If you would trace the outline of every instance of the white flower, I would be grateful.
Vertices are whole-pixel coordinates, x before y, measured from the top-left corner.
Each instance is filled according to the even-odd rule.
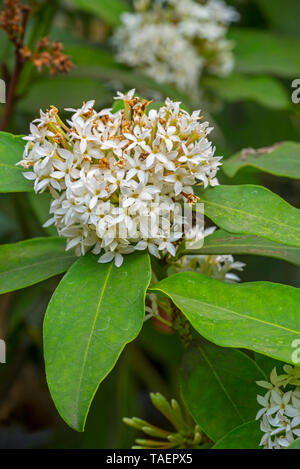
[[[148,250],[154,256],[175,256],[178,244],[182,241],[183,235],[181,227],[183,219],[176,203],[182,201],[196,202],[192,187],[195,183],[214,184],[221,159],[214,156],[214,149],[207,137],[209,131],[208,122],[200,123],[200,112],[195,112],[191,115],[180,108],[180,103],[168,99],[159,110],[146,112],[148,102],[134,96],[134,89],[125,94],[118,93],[117,99],[124,100],[124,108],[115,113],[108,109],[97,112],[94,108],[94,101],[87,102],[79,109],[73,109],[71,118],[68,122],[69,127],[61,121],[55,108],[41,115],[37,126],[32,126],[21,164],[25,169],[31,169],[23,175],[33,181],[35,192],[50,191],[53,198],[50,209],[51,218],[46,225],[54,223],[60,236],[67,237],[67,249],[75,248],[76,255],[84,255],[90,248],[99,258],[100,263],[114,261],[117,266],[121,266],[123,255],[138,250]],[[239,264],[235,263],[234,268],[239,268]]]
[[[293,367],[289,365],[284,365],[283,369],[288,374],[277,375],[276,368],[271,371],[270,382],[264,381],[257,382],[258,385],[268,390],[265,396],[257,396],[257,401],[263,407],[258,411],[256,419],[261,419],[260,428],[264,434],[261,440],[260,445],[268,449],[272,448],[277,449],[288,447],[294,440],[300,436],[300,392],[298,378],[294,385],[293,389],[286,392],[283,390],[290,381],[299,376],[299,368]]]
[[[117,96],[113,98],[115,99],[113,100],[120,100],[129,101],[134,97],[135,93],[135,89],[131,89],[125,94],[119,91],[117,91]]]
[[[271,405],[269,401],[270,393],[270,391],[269,391],[264,395],[266,396],[262,396],[258,395],[257,398],[257,402],[263,407],[257,412],[256,419],[257,420],[260,418],[270,409]]]

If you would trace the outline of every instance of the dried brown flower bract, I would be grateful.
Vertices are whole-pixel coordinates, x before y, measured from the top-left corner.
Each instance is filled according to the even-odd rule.
[[[38,71],[42,71],[44,66],[50,70],[50,74],[53,75],[57,73],[67,73],[73,68],[73,64],[69,56],[63,53],[63,47],[62,43],[55,41],[51,43],[48,37],[45,37],[40,40],[35,51],[31,51],[28,46],[24,42],[24,38],[27,21],[30,11],[29,7],[20,3],[20,0],[5,0],[3,9],[0,16],[0,28],[6,31],[9,39],[15,46],[18,53],[19,57],[22,62],[28,61],[32,61]]]
[[[15,47],[15,56],[16,54],[15,66],[12,75],[10,76],[7,69],[7,80],[10,81],[6,104],[0,126],[1,131],[6,129],[10,114],[16,99],[16,91],[18,82],[25,62],[32,62],[40,73],[44,67],[49,68],[51,76],[57,73],[67,73],[74,67],[70,57],[63,53],[63,45],[59,42],[55,41],[51,43],[48,37],[41,38],[34,50],[30,49],[24,40],[28,19],[31,12],[29,6],[21,4],[20,0],[4,0],[3,8],[0,14],[0,28],[5,31],[10,41]]]
[[[5,0],[3,10],[0,15],[0,29],[3,29],[7,34],[9,39],[16,47],[20,47],[23,40],[27,20],[29,13],[29,7],[25,5],[21,5],[19,0]]]
[[[50,43],[49,39],[46,37],[41,39],[37,47],[36,51],[32,53],[29,48],[25,46],[20,50],[23,60],[31,60],[40,73],[44,67],[49,68],[51,76],[57,73],[68,73],[74,66],[69,56],[63,53],[63,47],[62,43],[56,42]]]

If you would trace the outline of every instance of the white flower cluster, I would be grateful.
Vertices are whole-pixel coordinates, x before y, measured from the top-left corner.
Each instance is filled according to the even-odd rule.
[[[74,248],[77,255],[83,255],[92,247],[95,254],[102,254],[98,262],[109,262],[114,258],[116,266],[121,266],[123,259],[122,254],[148,249],[150,253],[158,257],[166,254],[175,255],[178,242],[183,236],[181,213],[177,216],[178,204],[186,200],[189,204],[196,202],[192,187],[196,183],[201,183],[204,187],[217,184],[216,174],[222,158],[214,156],[214,149],[207,137],[211,130],[207,122],[200,122],[200,110],[190,114],[180,109],[180,103],[168,99],[160,109],[147,111],[148,102],[134,96],[135,89],[125,95],[119,93],[116,99],[123,100],[123,108],[115,112],[108,108],[97,112],[94,108],[94,100],[84,104],[82,108],[74,110],[71,119],[65,125],[59,117],[56,108],[41,114],[40,119],[31,124],[31,134],[24,138],[28,141],[21,163],[22,167],[33,169],[23,175],[34,182],[34,188],[37,193],[48,189],[54,198],[49,211],[53,216],[49,223],[54,223],[58,230],[59,235],[67,238],[67,249]]]
[[[266,449],[281,449],[287,447],[300,436],[300,367],[295,367],[288,365],[283,365],[284,374],[278,376],[275,367],[270,376],[270,382],[260,380],[257,384],[266,389],[267,393],[263,396],[257,396],[258,402],[262,407],[257,414],[256,419],[261,419],[260,428],[264,434],[259,444]]]
[[[162,2],[157,0],[150,6],[148,1],[138,2],[143,4],[133,13],[125,13],[122,17],[122,25],[114,32],[113,43],[117,51],[117,60],[140,69],[159,82],[171,83],[181,89],[194,93],[197,88],[201,74],[205,71],[214,75],[225,76],[231,72],[234,64],[232,52],[232,43],[226,39],[227,30],[230,23],[238,19],[238,14],[233,8],[228,6],[221,0],[207,0],[203,1],[191,0],[168,0],[163,7]]]
[[[215,279],[222,280],[231,283],[239,282],[240,280],[239,276],[230,271],[234,270],[243,271],[245,264],[239,261],[235,261],[232,255],[189,255],[182,257],[178,271],[193,271],[210,276]]]

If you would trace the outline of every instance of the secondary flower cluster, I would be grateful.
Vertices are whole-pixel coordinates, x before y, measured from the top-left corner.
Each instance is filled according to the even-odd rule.
[[[137,11],[133,13],[125,13],[122,17],[122,24],[116,31],[112,39],[117,51],[117,59],[131,66],[139,68],[159,82],[169,82],[181,89],[194,93],[197,88],[201,74],[205,71],[212,74],[224,76],[230,73],[233,67],[232,43],[226,39],[227,30],[230,23],[238,19],[238,14],[232,7],[228,7],[222,0],[207,0],[200,2],[196,0],[169,0],[163,5],[157,0],[151,6],[149,1],[136,1]]]
[[[193,255],[187,255],[180,258],[176,263],[175,267],[177,272],[184,271],[192,271],[207,275],[213,278],[231,283],[239,282],[240,279],[232,270],[242,271],[246,264],[242,262],[235,261],[233,255],[202,255],[197,254]],[[203,234],[206,237],[213,233],[217,227],[213,227],[205,230]]]
[[[123,259],[122,254],[148,249],[150,253],[158,257],[166,254],[175,255],[178,243],[184,235],[182,228],[183,218],[178,207],[179,202],[185,201],[191,204],[196,202],[192,187],[196,183],[201,183],[204,187],[217,184],[216,174],[222,158],[214,156],[214,149],[207,137],[211,129],[207,122],[200,122],[200,110],[190,114],[180,108],[180,104],[167,99],[164,106],[147,111],[148,102],[134,96],[134,89],[126,95],[118,93],[117,99],[122,103],[122,108],[116,112],[106,109],[97,112],[94,108],[94,101],[90,101],[77,110],[72,109],[73,114],[67,125],[60,119],[56,108],[41,114],[40,119],[31,124],[31,134],[26,138],[27,142],[21,166],[33,169],[23,174],[26,178],[34,181],[35,192],[43,192],[48,188],[53,197],[50,212],[53,216],[48,224],[55,223],[60,236],[67,237],[67,249],[74,248],[77,255],[83,255],[92,247],[95,254],[102,254],[98,262],[108,262],[114,259],[117,266],[121,266]]]
[[[261,419],[260,428],[264,434],[261,440],[260,445],[267,449],[281,449],[287,447],[296,439],[300,436],[300,367],[293,367],[289,365],[284,365],[283,369],[285,373],[281,375],[277,375],[276,368],[273,369],[270,376],[270,382],[262,381],[256,383],[266,389],[267,393],[263,396],[257,396],[258,402],[262,407],[257,414],[256,419]]]
[[[234,273],[230,270],[235,270],[242,271],[245,265],[243,262],[235,261],[232,255],[188,255],[183,257],[181,261],[179,266],[178,271],[191,271],[196,272],[210,276],[215,279],[222,280],[231,283],[239,282],[240,278]]]

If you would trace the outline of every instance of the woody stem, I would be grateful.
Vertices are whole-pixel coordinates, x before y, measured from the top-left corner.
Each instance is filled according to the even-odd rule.
[[[19,41],[16,45],[15,52],[16,57],[14,70],[9,87],[7,99],[2,119],[0,126],[0,130],[3,131],[6,129],[9,118],[15,101],[16,91],[17,86],[23,66],[23,60],[20,51],[24,45],[24,41],[25,31],[28,19],[29,13],[29,9],[24,9],[23,12],[22,29],[22,33]]]

